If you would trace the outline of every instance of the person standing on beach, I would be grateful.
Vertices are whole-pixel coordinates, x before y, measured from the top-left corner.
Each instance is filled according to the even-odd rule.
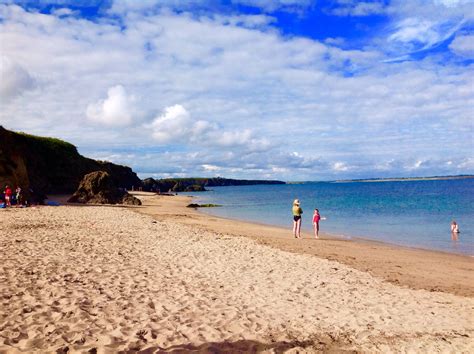
[[[10,185],[6,185],[5,192],[5,204],[7,207],[11,207],[12,189],[8,186]]]
[[[17,207],[21,207],[22,205],[22,192],[21,187],[18,186],[15,191],[16,199],[16,203]]]
[[[321,215],[320,217],[319,210],[315,208],[313,216],[313,221],[312,219],[314,230],[315,238],[318,239],[319,239],[319,222],[321,219]]]
[[[295,199],[293,203],[292,211],[293,215],[293,234],[295,238],[301,238],[300,234],[301,226],[301,216],[303,212],[303,211],[300,206],[300,203],[298,199]]]

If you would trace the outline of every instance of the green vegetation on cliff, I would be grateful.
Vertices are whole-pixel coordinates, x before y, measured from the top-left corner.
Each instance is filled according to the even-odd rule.
[[[41,137],[23,133],[18,133],[7,130],[0,126],[0,189],[6,184],[22,187],[26,191],[30,188],[38,194],[63,193],[74,193],[85,174],[96,171],[104,171],[110,174],[118,186],[129,189],[135,187],[141,186],[141,181],[129,167],[117,165],[107,162],[96,161],[80,155],[74,145],[56,138]]]
[[[21,132],[13,133],[18,135],[18,139],[22,140],[28,143],[32,149],[37,149],[38,152],[50,153],[57,155],[63,155],[72,158],[78,154],[77,149],[73,144],[64,141],[56,138],[48,137],[44,137],[28,134]]]

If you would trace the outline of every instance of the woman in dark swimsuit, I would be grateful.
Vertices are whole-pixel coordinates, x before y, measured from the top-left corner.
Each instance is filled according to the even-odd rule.
[[[301,238],[300,232],[301,228],[301,216],[303,212],[300,206],[300,203],[298,199],[295,199],[293,203],[292,211],[293,215],[293,234],[295,238]]]

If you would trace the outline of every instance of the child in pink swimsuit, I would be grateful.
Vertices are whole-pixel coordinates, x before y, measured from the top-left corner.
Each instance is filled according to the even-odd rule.
[[[314,230],[315,238],[318,239],[319,229],[319,222],[321,219],[321,215],[320,217],[319,210],[315,208],[313,216],[313,221],[312,219]]]

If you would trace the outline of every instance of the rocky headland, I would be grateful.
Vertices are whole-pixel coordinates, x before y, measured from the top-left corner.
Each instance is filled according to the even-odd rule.
[[[143,179],[143,191],[162,192],[188,192],[207,191],[206,187],[225,186],[255,185],[266,184],[286,184],[282,181],[272,180],[251,180],[231,179],[219,177],[215,177],[211,178],[174,178],[160,179],[156,180],[152,178]]]
[[[78,187],[80,182],[86,174],[97,171],[103,171],[109,174],[117,186],[127,189],[137,188],[141,186],[141,181],[131,168],[103,161],[98,161],[82,156],[74,145],[56,138],[43,137],[10,131],[0,126],[0,185],[2,189],[7,184],[13,186],[19,186],[28,194],[30,190],[39,197],[51,194],[72,194]]]

